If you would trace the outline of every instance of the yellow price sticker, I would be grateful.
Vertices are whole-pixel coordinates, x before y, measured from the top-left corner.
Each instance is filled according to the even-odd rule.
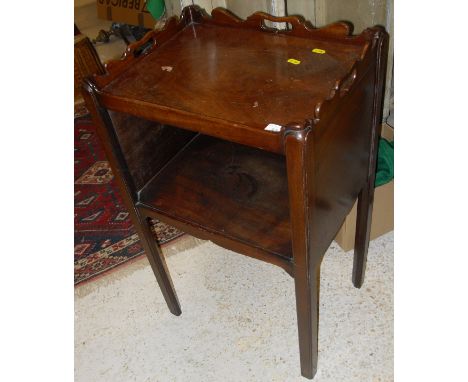
[[[313,53],[322,54],[326,53],[326,51],[322,49],[321,49],[316,48],[312,50]]]
[[[301,63],[301,61],[300,60],[296,60],[296,59],[291,58],[286,61],[292,64],[297,65]]]

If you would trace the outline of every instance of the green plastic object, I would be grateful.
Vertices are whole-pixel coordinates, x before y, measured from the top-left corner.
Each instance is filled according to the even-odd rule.
[[[378,187],[390,182],[394,177],[394,143],[392,140],[391,142],[383,138],[380,138],[379,143],[378,155],[377,162],[377,167],[375,181],[375,187]]]
[[[154,19],[158,20],[162,17],[165,11],[165,5],[164,0],[147,0],[147,9]]]

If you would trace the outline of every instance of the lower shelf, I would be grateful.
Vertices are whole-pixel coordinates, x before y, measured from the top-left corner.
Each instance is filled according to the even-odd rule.
[[[139,195],[139,205],[173,221],[179,221],[185,224],[243,244],[265,253],[279,256],[287,260],[292,258],[291,237],[285,158],[279,155],[202,135],[199,135],[165,166],[163,170],[142,189]]]

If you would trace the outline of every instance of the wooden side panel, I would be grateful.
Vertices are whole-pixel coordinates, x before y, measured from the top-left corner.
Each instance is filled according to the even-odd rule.
[[[340,103],[339,107],[332,113],[325,115],[313,129],[313,139],[309,142],[314,153],[313,176],[315,186],[315,198],[312,211],[311,224],[321,224],[320,235],[310,239],[315,240],[314,247],[324,253],[340,228],[345,218],[355,202],[360,191],[366,183],[368,172],[372,125],[374,90],[374,64],[364,78],[345,96],[347,100]]]
[[[170,126],[164,125],[151,121],[126,114],[113,111],[109,111],[116,133],[132,179],[137,190],[141,189],[168,161],[192,139],[197,133]]]
[[[126,208],[129,213],[135,229],[160,287],[169,309],[174,315],[181,315],[181,309],[165,260],[145,218],[135,206],[135,185],[129,175],[126,161],[122,152],[114,130],[111,119],[107,110],[102,108],[96,95],[96,90],[93,83],[88,78],[83,81],[83,94],[86,105],[92,116],[93,120],[97,127],[97,131],[105,150]]]

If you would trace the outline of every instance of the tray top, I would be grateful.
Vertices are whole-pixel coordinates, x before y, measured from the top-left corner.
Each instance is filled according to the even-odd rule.
[[[350,27],[345,23],[339,22],[316,29],[299,16],[275,17],[259,11],[243,20],[222,8],[213,9],[211,17],[198,6],[184,7],[180,19],[174,16],[167,21],[164,29],[150,32],[142,39],[130,45],[120,60],[111,61],[106,64],[106,73],[84,81],[85,90],[94,93],[102,107],[190,130],[269,151],[283,153],[283,133],[290,129],[307,129],[317,124],[347,100],[346,96],[361,80],[376,61],[377,43],[384,29],[378,27],[368,28],[357,36],[352,36]],[[288,22],[292,28],[285,30],[270,29],[265,24],[266,20],[274,22]],[[275,130],[266,129],[271,123]]]
[[[192,113],[212,117],[261,129],[270,123],[284,125],[290,122],[302,122],[311,116],[317,103],[328,97],[335,82],[345,76],[362,53],[364,46],[288,36],[263,32],[202,24],[192,24],[187,26],[172,39],[129,68],[106,87],[103,91],[124,98],[142,101]],[[311,52],[314,48],[325,50],[323,54]],[[299,64],[289,63],[289,59],[299,60]]]

